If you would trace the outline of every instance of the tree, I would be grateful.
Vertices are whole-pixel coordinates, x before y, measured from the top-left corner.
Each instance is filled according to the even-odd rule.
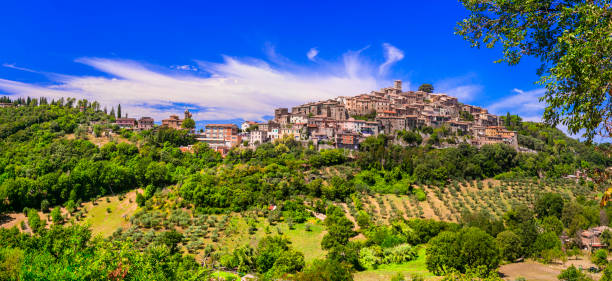
[[[340,246],[344,246],[348,244],[349,238],[355,235],[354,229],[353,231],[354,224],[345,216],[344,212],[339,207],[334,205],[331,205],[327,208],[326,213],[327,217],[324,221],[324,223],[327,228],[328,233],[323,237],[321,244],[322,248],[328,250]]]
[[[598,280],[601,281],[612,281],[612,267],[608,266],[603,270],[602,277]]]
[[[419,86],[418,90],[421,91],[429,93],[433,93],[434,92],[434,88],[432,84],[423,84]]]
[[[426,263],[428,269],[436,275],[440,275],[448,273],[454,270],[464,273],[470,268],[481,268],[488,273],[498,267],[499,263],[499,249],[491,236],[482,230],[474,227],[465,228],[458,232],[450,232],[446,231],[431,239],[427,251]]]
[[[552,232],[548,232],[538,236],[533,245],[533,250],[534,254],[541,258],[544,262],[548,263],[553,261],[555,259],[560,257],[559,253],[562,247],[561,241],[560,240],[556,233]]]
[[[194,129],[196,125],[194,120],[191,118],[185,118],[182,123],[181,127],[187,129]]]
[[[35,233],[40,232],[38,231],[42,229],[45,227],[46,223],[45,221],[41,219],[36,209],[30,208],[28,209],[27,210],[27,214],[28,224],[32,231]]]
[[[545,193],[538,199],[535,205],[535,213],[539,218],[543,218],[549,216],[553,216],[559,218],[561,218],[564,203],[562,198],[560,194],[556,193]]]
[[[121,105],[119,104],[117,108],[117,118],[121,118],[123,117],[121,109]]]
[[[545,233],[546,232],[552,232],[556,234],[557,235],[561,235],[563,231],[563,224],[560,219],[554,216],[548,216],[543,219],[541,223],[541,226]]]
[[[178,244],[182,242],[183,238],[182,234],[173,229],[172,230],[163,232],[160,235],[158,239],[159,242],[167,246],[171,253],[175,253],[178,252],[179,248],[178,249]]]
[[[510,230],[505,231],[501,232],[497,235],[496,239],[496,243],[500,250],[500,254],[502,258],[510,262],[512,262],[520,258],[523,252],[522,247],[522,243],[520,237]]]
[[[604,249],[598,249],[592,256],[592,262],[600,268],[600,269],[606,267],[607,264],[608,266],[608,254],[606,250]]]
[[[456,243],[457,237],[457,233],[448,231],[444,231],[429,241],[429,246],[426,251],[426,263],[427,269],[436,275],[443,275],[449,272],[453,269],[459,267],[459,263],[458,256],[460,255],[460,251],[457,247]]]
[[[328,259],[324,260],[317,259],[312,262],[305,270],[296,275],[296,280],[301,281],[352,281],[353,277],[350,268],[347,264],[341,263],[337,261]]]
[[[22,280],[19,277],[20,269],[24,260],[24,251],[18,248],[0,248],[0,280]]]
[[[583,136],[590,140],[598,133],[608,136],[612,135],[612,61],[609,56],[612,52],[612,40],[608,39],[612,33],[610,0],[577,1],[516,1],[510,2],[503,0],[460,0],[472,14],[458,24],[457,33],[470,42],[472,47],[485,46],[492,49],[499,44],[503,49],[503,58],[497,62],[504,61],[511,65],[518,64],[524,55],[540,58],[541,65],[537,72],[541,77],[539,83],[546,86],[546,92],[540,100],[547,103],[543,118],[547,123],[555,125],[560,123],[567,126],[570,133],[575,134],[585,128]]]
[[[558,279],[561,281],[592,281],[592,279],[588,277],[585,273],[583,273],[579,270],[573,265],[571,266],[565,270],[564,270],[558,275]]]
[[[60,224],[62,223],[64,218],[63,217],[61,213],[61,211],[59,207],[56,207],[51,211],[50,215],[54,224]]]

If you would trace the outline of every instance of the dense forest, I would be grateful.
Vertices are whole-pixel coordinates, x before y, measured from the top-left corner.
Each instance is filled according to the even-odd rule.
[[[460,222],[444,222],[422,219],[398,219],[386,224],[372,220],[361,206],[362,194],[402,194],[424,200],[425,195],[416,185],[436,185],[444,190],[461,181],[491,178],[500,179],[557,179],[580,170],[594,180],[612,164],[610,144],[586,144],[565,136],[560,130],[538,123],[522,122],[518,116],[505,116],[506,126],[518,132],[520,145],[535,151],[523,154],[504,144],[485,145],[479,148],[464,144],[440,149],[430,144],[414,145],[417,139],[439,133],[431,128],[372,137],[365,140],[357,151],[335,149],[318,151],[312,143],[303,143],[287,138],[252,149],[241,147],[233,149],[224,157],[193,138],[187,131],[161,128],[139,132],[122,130],[112,124],[114,116],[101,109],[98,103],[84,100],[5,99],[16,106],[0,108],[0,192],[2,213],[24,212],[28,218],[28,231],[23,233],[16,228],[0,230],[0,263],[2,280],[26,280],[43,278],[49,280],[207,280],[213,269],[199,265],[187,246],[184,220],[200,226],[222,224],[206,216],[253,212],[272,221],[302,223],[314,213],[325,213],[324,226],[327,231],[320,245],[327,253],[326,258],[306,264],[302,253],[294,249],[282,235],[269,235],[253,246],[246,245],[229,252],[211,253],[220,267],[258,275],[261,279],[332,280],[351,280],[352,272],[374,268],[382,264],[398,264],[415,259],[419,248],[426,247],[428,270],[451,280],[474,277],[496,279],[491,273],[502,263],[528,257],[549,261],[572,255],[562,249],[558,236],[564,233],[572,236],[579,230],[609,222],[610,208],[600,209],[597,201],[580,195],[577,200],[553,193],[540,193],[535,206],[515,205],[499,219],[485,213],[464,213]],[[141,209],[132,219],[132,224],[157,230],[147,238],[137,231],[119,232],[109,238],[93,237],[86,225],[62,223],[61,213],[53,223],[40,220],[37,210],[46,212],[61,205],[71,212],[86,202],[106,195],[121,194],[138,188],[142,189],[136,200]],[[357,215],[356,226],[334,202],[351,203]],[[601,183],[583,178],[579,182],[591,193],[603,191]],[[344,166],[349,173],[333,176],[326,169],[333,166]],[[180,216],[183,209],[190,209],[193,215]],[[279,206],[280,213],[268,210],[271,205]],[[184,152],[179,147],[192,144],[190,151]],[[353,241],[358,234],[363,234],[365,240]],[[94,144],[92,137],[106,140]],[[157,220],[150,219],[156,211]]]

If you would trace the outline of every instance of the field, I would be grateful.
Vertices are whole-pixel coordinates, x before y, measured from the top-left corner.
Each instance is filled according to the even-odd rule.
[[[571,181],[565,180],[550,182],[528,180],[512,181],[503,181],[491,179],[480,181],[453,182],[444,187],[432,186],[414,186],[423,190],[427,195],[426,200],[418,201],[414,195],[377,194],[370,194],[364,193],[360,198],[365,210],[375,221],[388,222],[391,218],[398,217],[407,219],[412,218],[428,218],[445,221],[458,222],[463,211],[473,212],[483,211],[488,213],[494,217],[499,218],[515,204],[525,204],[532,207],[539,194],[547,192],[555,192],[571,198],[581,195],[595,197],[582,186]],[[356,211],[353,203],[341,204],[349,216],[353,217]]]
[[[307,263],[318,258],[324,258],[326,253],[320,245],[326,230],[320,219],[312,217],[305,223],[292,223],[282,220],[271,223],[261,211],[252,211],[214,215],[194,215],[191,208],[182,204],[180,199],[172,196],[167,190],[155,196],[147,208],[139,208],[135,200],[138,189],[122,195],[104,197],[82,204],[80,209],[71,215],[62,209],[65,217],[91,226],[93,234],[105,237],[116,235],[133,238],[136,246],[145,247],[158,231],[175,228],[184,234],[183,251],[195,254],[197,259],[202,262],[209,260],[211,251],[226,253],[247,244],[255,248],[259,240],[268,235],[282,235],[291,241],[293,247],[304,254]],[[420,202],[415,195],[361,193],[360,198],[363,208],[375,222],[386,223],[395,217],[406,218],[430,218],[438,220],[458,222],[463,211],[484,211],[499,218],[516,203],[532,205],[541,192],[558,192],[571,199],[579,195],[592,196],[584,187],[570,181],[562,180],[553,182],[529,181],[502,181],[489,179],[481,181],[452,182],[443,187],[437,186],[414,186],[425,191],[426,199]],[[417,260],[397,265],[383,265],[375,269],[355,273],[355,280],[388,280],[399,272],[405,276],[419,275],[428,280],[440,279],[427,271],[425,263],[425,248],[421,247]],[[564,265],[546,265],[529,261],[524,263],[503,265],[499,272],[510,281],[523,276],[529,280],[554,280]],[[5,216],[2,227],[18,226],[25,219],[23,214],[16,213]],[[343,209],[351,220],[355,222],[356,207],[354,202],[334,202]],[[588,260],[581,261],[569,261],[567,265],[575,263],[587,266]],[[49,221],[48,214],[39,213],[42,218]],[[362,234],[352,239],[364,239]]]
[[[435,279],[435,276],[428,271],[426,267],[426,257],[425,253],[426,249],[424,247],[419,250],[419,255],[417,259],[403,264],[383,265],[374,270],[369,270],[356,273],[354,277],[356,281],[390,280],[392,276],[400,273],[407,278],[414,275],[422,277],[426,279]]]
[[[90,225],[94,235],[99,234],[105,237],[109,236],[119,228],[127,228],[129,225],[129,218],[133,215],[137,208],[137,205],[135,201],[137,191],[132,191],[123,196],[113,196],[103,197],[95,201],[83,204],[83,209],[82,213],[84,214],[83,222]]]

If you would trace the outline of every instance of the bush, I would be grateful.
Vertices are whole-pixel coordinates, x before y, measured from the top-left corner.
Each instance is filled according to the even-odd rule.
[[[48,200],[45,199],[41,201],[41,210],[44,214],[45,213],[49,211],[50,204]]]
[[[426,195],[424,191],[420,189],[416,188],[414,188],[412,192],[414,194],[418,201],[425,201],[426,199]]]
[[[64,219],[61,213],[61,211],[59,207],[55,207],[51,212],[51,214],[50,215],[54,224],[60,224],[62,223]]]

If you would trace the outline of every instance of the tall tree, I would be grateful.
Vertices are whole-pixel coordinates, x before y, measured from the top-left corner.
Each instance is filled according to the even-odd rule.
[[[570,133],[575,134],[584,129],[583,136],[590,140],[598,133],[605,136],[612,136],[612,41],[609,36],[612,32],[612,8],[610,0],[584,0],[566,1],[560,0],[538,1],[472,0],[461,0],[462,4],[471,12],[470,16],[458,23],[457,33],[470,42],[472,47],[484,46],[492,48],[499,44],[503,50],[503,58],[496,62],[504,61],[511,65],[518,64],[524,55],[536,57],[542,62],[537,72],[541,77],[538,83],[546,87],[546,93],[539,99],[547,103],[543,118],[548,123],[552,125],[562,124],[567,126]]]
[[[122,118],[122,116],[121,105],[119,104],[117,108],[117,118]]]
[[[195,121],[191,118],[185,118],[181,126],[183,128],[190,129],[194,129],[196,124],[195,125]]]
[[[505,123],[506,127],[510,127],[511,125],[511,116],[509,112],[508,111],[505,119]]]
[[[419,86],[418,90],[421,91],[429,93],[433,93],[434,89],[434,88],[432,84],[423,84]]]

